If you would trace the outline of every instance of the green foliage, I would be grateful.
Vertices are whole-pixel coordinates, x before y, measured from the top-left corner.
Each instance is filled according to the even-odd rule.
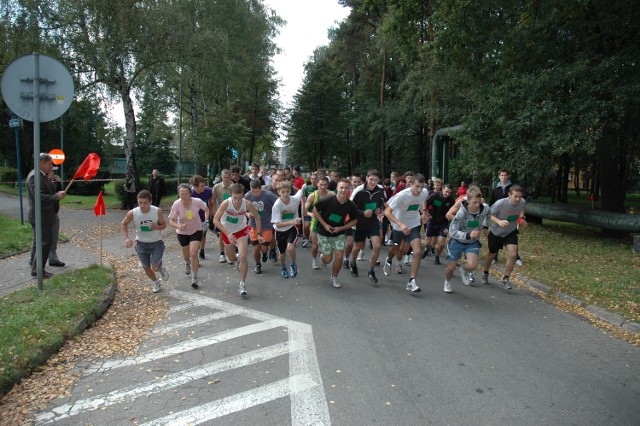
[[[335,79],[326,86],[345,98],[342,106],[330,114],[346,119],[334,132],[347,135],[342,144],[348,147],[349,166],[375,165],[382,170],[418,170],[430,175],[430,143],[437,129],[463,123],[464,131],[457,135],[450,151],[452,180],[474,180],[484,186],[491,186],[498,168],[509,168],[515,180],[537,192],[566,192],[566,174],[586,175],[588,189],[603,197],[605,209],[616,211],[623,209],[624,189],[634,185],[639,162],[640,110],[640,74],[637,59],[640,55],[640,5],[619,0],[606,3],[588,1],[562,3],[505,1],[473,2],[455,0],[444,2],[418,2],[407,0],[343,0],[353,8],[351,15],[334,32],[324,57],[314,57],[307,69],[302,94],[324,84],[327,73]],[[292,111],[293,141],[307,141],[306,153],[321,149],[314,127],[295,123],[310,110],[314,117],[326,112],[318,100],[299,98]],[[332,67],[323,73],[315,72],[326,66],[320,61],[329,62]],[[307,163],[314,157],[305,154]]]
[[[3,184],[13,186],[17,186],[18,178],[18,172],[17,168],[5,167],[0,167],[0,182],[3,182]]]

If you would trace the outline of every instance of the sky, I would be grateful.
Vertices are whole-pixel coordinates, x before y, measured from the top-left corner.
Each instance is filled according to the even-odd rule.
[[[350,9],[341,6],[337,0],[263,0],[264,4],[274,10],[276,14],[287,22],[281,29],[279,36],[275,38],[274,43],[282,50],[281,54],[275,56],[273,62],[281,82],[280,89],[280,99],[284,107],[290,107],[295,94],[300,87],[304,76],[304,65],[309,59],[317,47],[328,44],[328,29],[337,26],[336,22],[340,22],[349,15]]]

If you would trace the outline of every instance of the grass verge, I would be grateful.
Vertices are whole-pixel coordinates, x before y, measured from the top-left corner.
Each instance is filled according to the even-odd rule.
[[[33,238],[33,233],[31,225],[27,222],[23,225],[20,224],[20,220],[6,216],[0,214],[0,229],[2,229],[2,238],[0,238],[0,258],[23,251],[30,248]]]
[[[0,214],[0,227],[3,231],[2,239],[0,237],[0,259],[23,252],[30,249],[33,239],[33,233],[32,226],[26,222],[21,225],[19,219],[6,216]],[[59,243],[68,241],[68,237],[61,233],[59,235]]]
[[[516,267],[514,272],[551,286],[555,290],[582,300],[587,305],[594,305],[621,314],[625,319],[640,322],[640,255],[632,252],[632,237],[618,238],[608,237],[601,229],[574,224],[548,220],[544,220],[543,225],[530,225],[521,230],[519,238],[519,252],[525,264],[525,267]],[[501,251],[499,264],[504,265],[505,255]]]
[[[104,304],[105,294],[112,287],[114,276],[111,269],[96,264],[86,268],[57,276],[46,281],[42,293],[34,286],[20,290],[0,299],[0,395],[5,393],[16,383],[30,371],[44,363],[51,355],[59,350],[67,339],[77,335],[100,316],[105,308]]]
[[[94,206],[98,196],[72,195],[67,195],[61,202],[61,207],[76,209],[92,209]],[[104,185],[104,190],[103,194],[105,205],[107,209],[120,209],[122,203],[118,198],[115,191],[115,182],[109,182]],[[19,192],[17,187],[6,185],[0,185],[0,192],[18,196]],[[23,187],[23,196],[26,198],[28,194],[26,187]]]

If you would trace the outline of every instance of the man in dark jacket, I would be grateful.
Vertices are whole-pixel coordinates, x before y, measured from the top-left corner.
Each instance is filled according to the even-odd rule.
[[[39,168],[31,171],[27,177],[27,184],[29,199],[28,220],[32,225],[35,241],[36,231],[36,212],[35,197],[39,196],[41,200],[40,212],[41,216],[42,260],[43,265],[38,265],[37,256],[33,259],[31,269],[31,276],[37,276],[38,267],[42,268],[43,278],[50,278],[52,274],[44,270],[44,264],[49,256],[50,251],[53,238],[53,229],[56,213],[56,206],[59,201],[65,197],[66,193],[63,191],[56,191],[48,177],[48,175],[53,167],[52,158],[49,154],[41,153],[39,159]],[[40,179],[40,194],[35,193],[36,179]]]
[[[153,169],[151,179],[149,185],[149,191],[152,195],[152,205],[158,207],[160,206],[160,202],[162,197],[166,194],[166,186],[164,178],[160,175],[158,169]]]

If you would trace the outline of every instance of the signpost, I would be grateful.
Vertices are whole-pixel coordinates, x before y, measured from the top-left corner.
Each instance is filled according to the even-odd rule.
[[[13,113],[25,120],[33,121],[34,143],[34,170],[39,171],[40,137],[40,123],[55,120],[67,111],[73,99],[74,93],[74,85],[72,77],[68,70],[58,61],[48,56],[35,53],[31,55],[22,56],[10,63],[5,70],[0,83],[3,98]],[[38,290],[43,290],[43,279],[44,263],[42,257],[42,226],[40,188],[40,179],[35,179],[35,219],[36,253]]]
[[[18,118],[13,118],[9,120],[9,127],[15,129],[16,149],[17,165],[18,187],[19,197],[20,213],[20,217],[21,225],[25,224],[24,223],[23,203],[22,184],[22,174],[20,152],[20,128],[22,125],[22,120]]]

